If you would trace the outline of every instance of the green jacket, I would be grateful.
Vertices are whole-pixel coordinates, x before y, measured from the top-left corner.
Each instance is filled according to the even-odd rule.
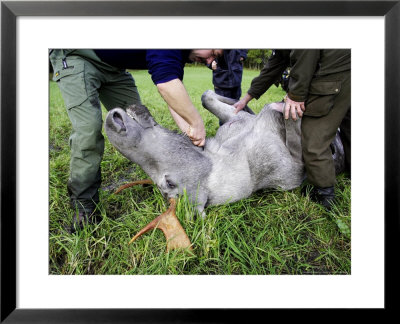
[[[251,96],[257,99],[268,90],[271,85],[279,81],[285,69],[290,66],[289,90],[288,94],[289,98],[295,101],[302,102],[308,98],[309,89],[312,80],[321,76],[325,76],[346,71],[350,71],[351,67],[351,51],[348,49],[329,49],[317,50],[311,49],[303,50],[275,50],[260,73],[260,75],[252,80],[251,86],[248,92]]]

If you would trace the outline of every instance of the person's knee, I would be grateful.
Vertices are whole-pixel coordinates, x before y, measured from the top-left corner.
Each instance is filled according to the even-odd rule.
[[[74,128],[74,132],[73,141],[75,141],[74,146],[75,150],[86,151],[91,151],[96,152],[102,154],[104,147],[104,138],[101,131],[102,129],[102,122],[98,120],[92,120],[86,123],[78,125]]]
[[[104,139],[104,138],[101,132],[101,127],[99,130],[96,125],[96,127],[90,128],[85,128],[80,139],[80,146],[82,150],[101,152],[103,151]]]

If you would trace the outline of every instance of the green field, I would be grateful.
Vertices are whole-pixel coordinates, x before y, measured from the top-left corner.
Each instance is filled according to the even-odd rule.
[[[235,203],[206,208],[207,218],[192,218],[193,209],[184,196],[178,201],[177,216],[193,244],[193,254],[177,251],[165,252],[166,243],[162,232],[158,230],[145,234],[128,247],[129,239],[141,228],[158,215],[167,209],[168,204],[155,186],[129,188],[118,195],[112,194],[116,188],[126,182],[147,178],[141,168],[129,161],[113,148],[107,140],[102,165],[103,185],[100,193],[101,201],[99,208],[103,217],[99,224],[89,226],[73,235],[67,232],[73,218],[66,187],[69,170],[69,136],[71,127],[57,83],[50,81],[50,127],[49,150],[50,167],[49,182],[50,192],[49,215],[49,274],[228,274],[351,274],[351,225],[350,202],[351,181],[343,175],[339,175],[336,189],[337,203],[330,213],[300,194],[300,188],[287,192],[266,190],[258,192],[248,198]],[[204,67],[189,66],[185,68],[184,83],[193,102],[202,116],[208,136],[214,136],[218,128],[218,119],[202,107],[200,97],[205,90],[213,89],[210,70]],[[166,105],[160,96],[147,71],[131,71],[137,83],[142,100],[159,124],[171,129],[178,129],[169,113]],[[266,103],[280,101],[284,94],[281,88],[273,87],[257,101],[253,100],[249,106],[258,113]],[[245,69],[242,84],[243,94],[248,89],[251,81],[260,72]],[[103,118],[107,114],[103,108]]]

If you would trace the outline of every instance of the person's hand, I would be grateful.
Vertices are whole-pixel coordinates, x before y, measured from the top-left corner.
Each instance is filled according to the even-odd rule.
[[[295,122],[297,119],[298,115],[300,119],[303,115],[304,110],[305,112],[305,106],[304,102],[297,102],[292,100],[286,95],[284,99],[285,103],[284,110],[284,115],[285,119],[289,119],[289,113],[292,118]]]
[[[243,97],[242,99],[235,103],[233,106],[236,108],[234,113],[236,114],[244,108],[247,104],[247,103],[244,99]]]
[[[156,84],[161,95],[166,102],[173,118],[180,130],[188,135],[194,145],[201,146],[205,146],[205,129],[203,121],[198,111],[191,101],[189,96],[181,80],[177,79],[176,79],[163,83]]]
[[[245,108],[245,107],[248,103],[250,101],[254,98],[246,92],[246,95],[232,106],[236,108],[236,109],[234,113],[236,114],[241,111],[241,110]]]
[[[211,69],[214,70],[218,69],[217,68],[217,62],[214,60],[211,65]]]
[[[206,132],[204,126],[202,125],[198,127],[195,127],[188,125],[188,129],[187,129],[186,133],[194,145],[199,146],[201,147],[205,145]]]

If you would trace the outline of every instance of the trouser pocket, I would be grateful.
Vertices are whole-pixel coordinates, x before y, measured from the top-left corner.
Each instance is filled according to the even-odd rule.
[[[55,67],[53,64],[54,72],[53,80],[57,82],[64,100],[67,109],[77,106],[81,104],[88,98],[85,80],[85,65],[83,61],[79,59],[73,59],[68,57],[64,59],[62,58],[57,59],[55,63]]]
[[[331,110],[333,108],[336,96],[339,94],[341,87],[341,81],[328,81],[314,80],[310,86],[309,92],[309,96],[305,103],[305,110],[304,115],[312,117],[321,117],[327,115]]]

